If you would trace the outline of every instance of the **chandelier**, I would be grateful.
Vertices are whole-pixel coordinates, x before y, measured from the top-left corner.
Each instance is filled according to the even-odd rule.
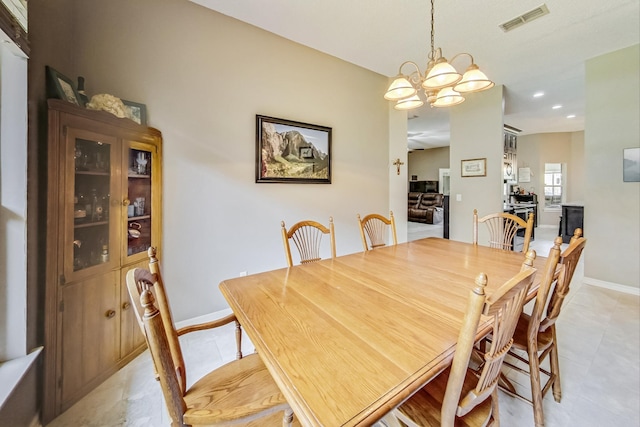
[[[434,48],[434,0],[431,0],[431,49],[428,56],[428,63],[425,72],[421,73],[419,66],[415,62],[407,61],[401,64],[398,74],[385,93],[384,98],[391,101],[396,101],[395,109],[402,110],[407,110],[423,106],[424,102],[417,93],[423,88],[426,100],[432,107],[448,107],[462,103],[465,99],[463,94],[487,90],[494,86],[494,82],[488,79],[475,63],[473,57],[468,53],[460,53],[451,58],[451,62],[464,54],[470,58],[471,63],[462,76],[442,55],[441,48]],[[403,74],[402,70],[405,65],[412,65],[416,69],[408,75]]]

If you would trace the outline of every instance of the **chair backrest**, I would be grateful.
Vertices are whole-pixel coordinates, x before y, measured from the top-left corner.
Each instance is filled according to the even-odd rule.
[[[453,426],[456,416],[463,416],[485,400],[492,394],[498,382],[501,367],[505,356],[513,343],[513,335],[529,288],[533,282],[536,271],[533,267],[533,262],[536,256],[535,251],[529,251],[522,266],[521,271],[487,297],[484,292],[488,280],[486,274],[480,272],[475,281],[476,286],[470,293],[469,301],[459,336],[443,401],[441,413],[443,426]],[[493,316],[492,342],[484,355],[484,363],[475,388],[462,397],[461,393],[470,358],[476,339],[477,330],[481,315]]]
[[[550,291],[557,278],[556,272],[561,252],[562,237],[558,236],[555,239],[546,261],[543,273],[537,293],[535,303],[530,316],[528,325],[527,338],[528,342],[536,342],[539,329],[547,302]]]
[[[162,317],[161,311],[155,306],[155,299],[150,289],[143,285],[143,289],[138,302],[143,308],[143,322],[145,330],[145,336],[160,383],[164,398],[171,420],[183,426],[183,416],[187,408],[184,398],[185,388],[177,370],[170,346],[170,339],[166,333],[167,320]],[[134,269],[127,272],[127,281],[138,279],[145,283],[150,272],[143,269]]]
[[[321,259],[320,254],[322,237],[327,233],[330,237],[331,254],[332,258],[336,258],[335,239],[333,219],[330,216],[328,228],[318,222],[309,220],[299,222],[295,224],[287,231],[284,220],[281,222],[282,234],[285,253],[289,267],[293,266],[291,251],[289,240],[293,241],[300,255],[301,264],[318,261]]]
[[[150,266],[155,272],[140,268],[129,270],[126,276],[127,288],[137,318],[148,345],[151,349],[147,328],[144,325],[144,316],[145,310],[141,302],[141,296],[146,291],[151,292],[158,307],[160,312],[163,325],[165,338],[168,342],[168,347],[174,368],[175,373],[179,379],[180,388],[183,394],[186,389],[186,369],[184,360],[177,333],[172,319],[171,312],[164,290],[163,284],[159,270],[159,265],[155,256],[155,249],[149,248],[149,255],[151,258]],[[161,374],[155,360],[154,365],[157,375]]]
[[[571,240],[568,248],[562,252],[558,263],[561,267],[557,280],[548,304],[546,318],[542,319],[539,329],[541,333],[548,328],[555,323],[561,311],[562,305],[567,294],[569,293],[571,281],[580,257],[586,244],[586,239],[580,236],[582,230],[577,229]],[[580,234],[576,233],[580,230]]]
[[[473,244],[478,244],[478,223],[485,223],[489,231],[489,246],[493,248],[497,248],[505,250],[513,250],[513,243],[517,232],[521,229],[525,229],[525,233],[522,252],[525,253],[528,251],[534,224],[534,214],[530,212],[527,222],[517,216],[503,212],[490,214],[478,219],[478,214],[476,209],[474,209],[473,218]]]
[[[393,245],[397,245],[397,236],[394,216],[391,210],[389,219],[379,214],[371,214],[367,215],[362,219],[358,213],[357,217],[363,245],[365,251],[369,250],[369,246],[367,242],[367,236],[369,239],[371,249],[372,249],[386,245],[385,240],[387,234],[387,227],[390,226],[392,233]]]

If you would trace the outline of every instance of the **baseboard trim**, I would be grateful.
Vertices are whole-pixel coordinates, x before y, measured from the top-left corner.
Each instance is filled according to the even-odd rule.
[[[203,315],[177,322],[176,323],[176,328],[179,329],[186,326],[202,323],[215,320],[221,318],[230,314],[232,314],[232,310],[229,308],[225,309]]]
[[[620,292],[637,296],[640,296],[640,288],[636,288],[629,286],[611,282],[604,281],[597,279],[586,277],[583,278],[583,283],[589,285],[609,289]]]

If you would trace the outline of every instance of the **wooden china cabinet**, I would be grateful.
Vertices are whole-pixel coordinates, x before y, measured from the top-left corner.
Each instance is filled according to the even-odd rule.
[[[161,140],[161,134],[158,130],[140,125],[126,118],[118,118],[104,111],[91,111],[60,100],[48,100],[48,167],[45,314],[45,349],[43,418],[46,423],[65,410],[141,352],[144,348],[144,339],[137,325],[126,288],[125,275],[130,268],[147,265],[147,249],[153,245],[161,252]]]

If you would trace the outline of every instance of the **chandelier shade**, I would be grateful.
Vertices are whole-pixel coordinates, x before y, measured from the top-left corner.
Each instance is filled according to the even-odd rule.
[[[400,67],[400,71],[385,93],[384,98],[391,101],[396,101],[394,108],[401,110],[407,110],[421,106],[425,103],[419,95],[420,89],[424,89],[427,103],[433,107],[447,107],[457,105],[465,101],[464,94],[486,90],[492,88],[494,84],[479,68],[475,63],[471,54],[465,52],[454,55],[450,61],[443,57],[441,48],[435,48],[434,11],[434,0],[431,0],[431,47],[428,57],[429,61],[426,69],[423,73],[414,61],[405,61]],[[468,56],[471,62],[464,74],[460,74],[452,64],[459,56]],[[405,64],[411,64],[416,70],[407,75],[402,73],[402,69]]]
[[[417,94],[417,90],[407,79],[407,78],[400,74],[394,80],[389,87],[387,91],[384,96],[385,99],[390,100],[398,100],[411,97]]]
[[[463,93],[469,93],[476,92],[492,88],[495,84],[486,77],[486,76],[473,62],[467,69],[462,78],[453,88],[455,91]]]
[[[394,108],[398,110],[407,110],[419,107],[425,104],[424,103],[417,94],[413,96],[408,98],[398,100]]]
[[[428,73],[421,86],[426,89],[440,89],[457,83],[461,80],[463,76],[457,72],[455,68],[447,62],[445,58],[441,58]]]
[[[460,104],[466,99],[459,93],[450,87],[445,87],[439,91],[437,96],[436,101],[431,104],[432,107],[448,107]]]

